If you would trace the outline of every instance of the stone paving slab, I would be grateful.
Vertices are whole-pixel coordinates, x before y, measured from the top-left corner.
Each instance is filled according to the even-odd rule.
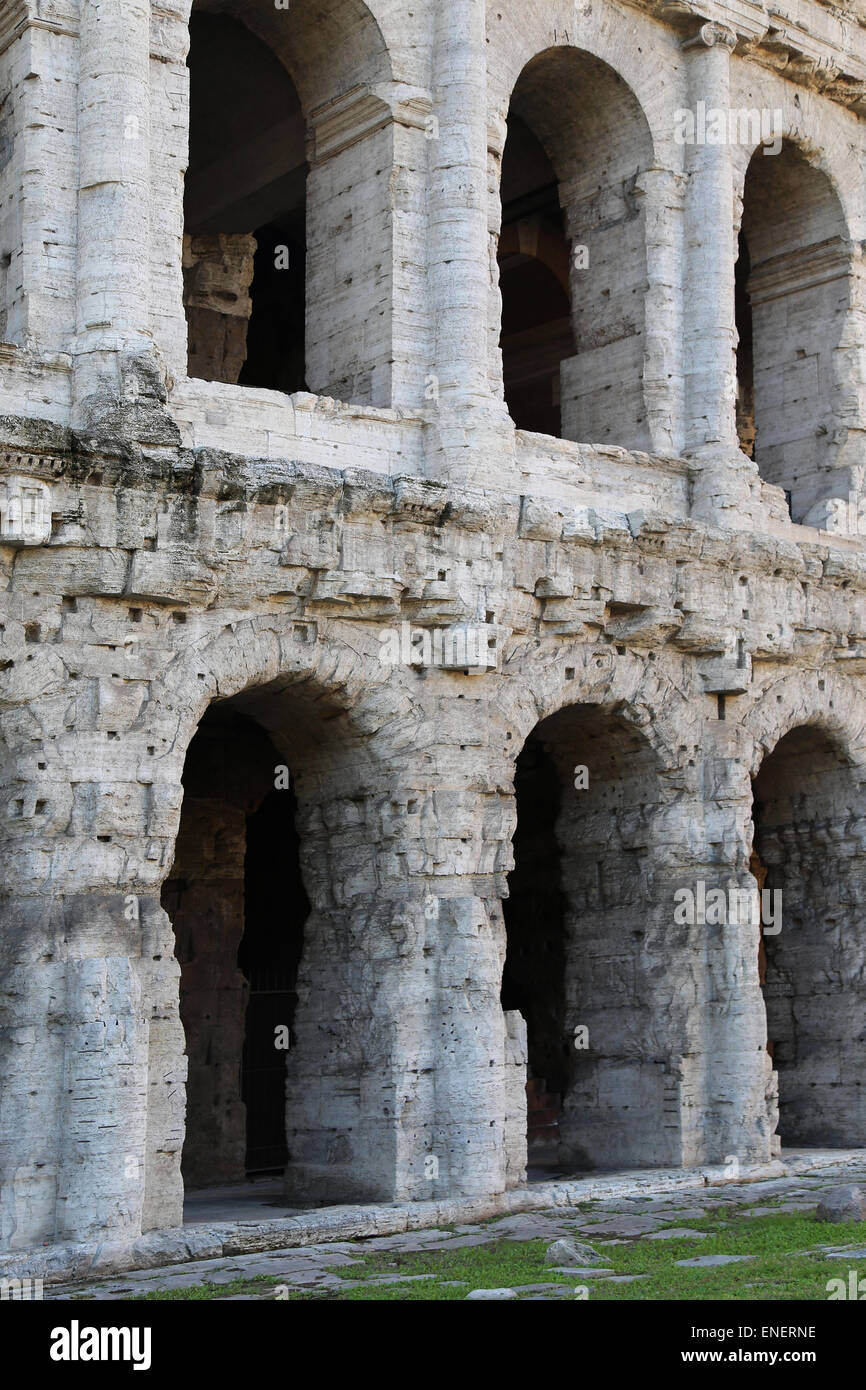
[[[751,1217],[759,1217],[782,1214],[795,1214],[807,1211],[814,1211],[817,1205],[814,1200],[810,1203],[782,1202],[775,1206],[761,1206],[748,1209],[746,1214]]]
[[[675,1262],[680,1267],[713,1267],[752,1260],[755,1256],[749,1255],[734,1255],[716,1254],[680,1260]]]
[[[421,1281],[428,1281],[436,1278],[435,1274],[429,1274],[406,1275],[398,1274],[393,1274],[373,1275],[367,1282],[373,1284],[386,1284],[405,1283]]]
[[[702,1208],[693,1207],[689,1208],[678,1208],[665,1211],[660,1209],[652,1214],[665,1220],[686,1223],[703,1219],[708,1213]]]
[[[618,1237],[639,1236],[658,1230],[660,1224],[659,1220],[648,1217],[629,1216],[621,1217],[614,1216],[609,1219],[591,1223],[580,1222],[579,1227],[582,1234],[592,1238],[593,1235]]]
[[[377,1237],[360,1240],[350,1248],[356,1257],[359,1252],[368,1253],[376,1253],[394,1250],[406,1251],[427,1249],[432,1245],[458,1238],[450,1232],[434,1229],[428,1231],[406,1232],[384,1237]],[[469,1233],[474,1234],[479,1230],[477,1225],[467,1229]],[[323,1251],[334,1247],[322,1246]]]
[[[459,1236],[451,1238],[446,1237],[439,1241],[428,1243],[424,1248],[428,1250],[452,1250],[490,1244],[492,1240],[500,1238],[497,1236],[477,1231],[472,1235]]]
[[[576,1228],[575,1216],[570,1218],[551,1217],[545,1213],[532,1214],[507,1217],[490,1223],[488,1229],[495,1232],[498,1237],[525,1240],[542,1238],[554,1240],[560,1237],[572,1235]]]

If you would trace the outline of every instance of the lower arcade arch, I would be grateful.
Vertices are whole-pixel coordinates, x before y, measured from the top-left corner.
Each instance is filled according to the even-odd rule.
[[[866,859],[856,807],[861,794],[857,771],[836,737],[818,725],[800,725],[787,732],[764,758],[753,782],[754,845],[751,868],[763,893],[761,930],[756,945],[766,1008],[768,1049],[778,1078],[780,1136],[784,1146],[860,1146],[866,1142],[866,1106],[862,1076],[863,1045],[866,1040],[866,936],[863,905],[866,900]]]
[[[366,1200],[394,1196],[393,1118],[367,1113],[358,1077],[378,1077],[389,1066],[390,1030],[369,990],[366,971],[372,936],[354,932],[352,910],[345,902],[360,842],[366,843],[366,826],[358,808],[366,806],[368,762],[359,734],[338,695],[312,681],[279,679],[210,704],[189,743],[183,775],[183,802],[173,864],[162,887],[162,905],[171,920],[180,975],[179,999],[187,1062],[186,1116],[181,1165],[184,1188],[209,1188],[259,1175],[282,1175],[285,1194],[294,1203]]]
[[[660,1164],[675,1160],[678,1137],[665,1125],[670,1089],[675,1085],[676,1022],[668,1005],[662,966],[666,905],[664,889],[653,893],[653,873],[659,853],[653,842],[653,822],[663,798],[657,755],[643,735],[619,713],[580,704],[563,709],[536,725],[518,757],[515,778],[517,825],[513,841],[514,863],[504,908],[507,943],[501,998],[505,1013],[520,1012],[527,1031],[527,1143],[529,1167],[582,1168]]]

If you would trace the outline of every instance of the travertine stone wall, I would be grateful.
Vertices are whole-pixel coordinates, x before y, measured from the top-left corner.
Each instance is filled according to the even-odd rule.
[[[426,0],[409,13],[394,0],[325,0],[316,8],[207,3],[244,21],[290,71],[304,115],[308,176],[307,392],[290,395],[188,377],[182,274],[189,3],[48,0],[4,9],[0,38],[0,118],[13,146],[0,177],[0,256],[10,255],[0,402],[0,1249],[135,1236],[182,1220],[183,1171],[207,1145],[215,1069],[237,1060],[240,989],[227,938],[237,936],[242,825],[224,786],[179,845],[188,752],[208,709],[255,721],[291,772],[303,886],[309,900],[286,1087],[287,1190],[294,1201],[389,1200],[496,1193],[520,1181],[525,1160],[524,1025],[500,995],[509,937],[503,907],[514,862],[516,757],[537,730],[564,788],[555,823],[563,900],[563,1013],[548,1010],[549,1045],[569,1056],[562,1137],[574,1162],[692,1164],[765,1161],[788,1131],[797,1136],[815,1087],[827,1084],[815,1123],[828,1142],[865,1143],[858,1080],[865,967],[859,888],[861,771],[866,765],[866,568],[856,523],[840,535],[791,522],[782,492],[790,451],[763,478],[735,441],[734,255],[751,148],[676,142],[676,111],[702,101],[784,110],[785,133],[840,204],[848,307],[815,329],[835,376],[820,417],[833,441],[809,510],[862,484],[865,35],[859,17],[804,0],[796,24],[742,7],[577,6],[570,0]],[[606,129],[611,161],[592,159],[593,122],[566,78],[547,138],[572,144],[559,175],[572,238],[586,226],[591,260],[578,323],[578,440],[516,432],[502,403],[496,254],[500,162],[511,95],[526,66],[540,60],[626,88],[628,150]],[[201,1007],[181,1016],[181,965],[190,927],[177,887],[184,859],[232,877],[224,902],[194,908],[234,1020],[209,1060]],[[754,776],[762,807],[757,846],[787,905],[763,997],[753,923],[675,919],[677,892],[751,887]],[[814,768],[795,807],[786,771],[760,780],[782,738],[806,726],[831,740],[845,772]],[[413,662],[413,628],[433,639],[473,632],[488,663]],[[238,1161],[243,1102],[222,1089],[222,1139]],[[588,788],[568,791],[575,764],[588,767]],[[819,1045],[820,1011],[834,1009],[833,1032]],[[811,227],[809,198],[789,225]],[[226,853],[206,851],[223,827]]]
[[[505,1058],[505,1120],[506,1188],[519,1187],[525,1179],[527,1159],[527,1136],[526,1121],[527,1107],[526,1086],[528,1049],[527,1044],[526,1023],[518,1011],[505,1011],[506,1033]]]
[[[69,338],[74,329],[77,189],[73,171],[77,155],[77,48],[74,36],[76,6],[72,0],[54,0],[42,6],[44,25],[26,23],[35,7],[21,0],[11,0],[0,16],[0,279],[7,257],[5,294],[6,326],[0,340],[17,344],[24,354],[36,353],[49,363],[61,354],[60,367],[68,369]]]
[[[808,719],[842,727],[850,759],[860,760],[863,579],[856,546],[726,533],[657,516],[575,518],[541,502],[494,506],[491,498],[422,482],[298,467],[275,475],[226,456],[174,454],[173,469],[78,448],[25,460],[52,480],[56,527],[50,545],[19,548],[4,597],[4,950],[7,984],[6,1240],[45,1239],[46,1182],[62,1191],[65,1233],[178,1219],[168,1197],[142,1214],[142,1172],[177,1170],[183,1119],[183,1055],[173,934],[158,894],[174,858],[186,750],[209,700],[230,698],[265,728],[296,773],[303,874],[310,902],[287,1104],[290,1191],[309,1198],[500,1189],[505,1180],[505,1024],[498,996],[506,942],[500,906],[511,861],[513,755],[540,720],[570,705],[592,706],[608,736],[625,721],[651,742],[656,770],[616,780],[589,738],[580,750],[601,805],[609,785],[625,848],[607,872],[624,890],[596,914],[599,934],[613,913],[649,975],[633,996],[643,1025],[628,1035],[636,1068],[665,1078],[643,1096],[646,1145],[623,1151],[614,1113],[632,1104],[604,1061],[620,1044],[620,1031],[602,1032],[585,1058],[581,1139],[596,1158],[638,1159],[695,1162],[766,1154],[774,1127],[755,946],[750,929],[674,925],[673,891],[698,879],[723,886],[749,883],[752,752]],[[480,620],[497,642],[498,666],[481,676],[382,664],[381,633],[406,623],[444,628]],[[571,1001],[566,1034],[585,1008],[616,1011],[623,945],[610,932],[589,996]],[[571,981],[587,978],[592,917],[583,906]],[[571,856],[563,888],[577,894],[581,859]],[[590,1115],[594,1085],[608,1101],[606,1123]],[[665,1108],[664,1141],[651,1121],[659,1091]],[[677,1009],[665,1003],[651,979],[677,989]],[[39,1101],[63,1122],[30,1123]],[[625,891],[634,855],[646,876]],[[574,834],[587,849],[596,832],[575,824]],[[59,1100],[60,1075],[81,1080]],[[38,1189],[23,1180],[37,1162]]]
[[[19,341],[21,330],[21,254],[20,203],[17,195],[20,184],[20,175],[13,164],[16,142],[15,121],[21,119],[21,105],[13,100],[14,68],[17,55],[9,49],[0,68],[0,341],[7,342]],[[19,135],[18,148],[22,145]]]

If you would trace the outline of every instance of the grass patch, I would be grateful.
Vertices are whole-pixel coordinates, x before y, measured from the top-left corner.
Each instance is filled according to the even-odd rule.
[[[619,1274],[648,1276],[629,1284],[613,1284],[604,1278],[555,1274],[543,1264],[549,1240],[516,1241],[503,1238],[486,1246],[411,1252],[379,1252],[368,1255],[362,1265],[331,1269],[332,1273],[348,1281],[358,1281],[355,1288],[299,1291],[288,1296],[294,1300],[356,1301],[462,1301],[471,1289],[508,1287],[520,1294],[521,1286],[544,1283],[571,1288],[587,1285],[590,1301],[639,1301],[656,1300],[735,1301],[740,1299],[826,1301],[829,1278],[847,1277],[848,1261],[828,1258],[817,1246],[866,1245],[866,1222],[842,1226],[818,1222],[804,1215],[783,1214],[756,1218],[726,1209],[724,1223],[709,1217],[689,1222],[689,1228],[706,1233],[703,1241],[685,1238],[662,1241],[639,1238],[622,1245],[596,1246],[607,1267]],[[753,1258],[727,1266],[682,1268],[675,1261],[712,1254],[747,1255]],[[377,1284],[376,1275],[431,1275],[435,1278],[414,1283]],[[448,1287],[448,1281],[461,1281],[462,1287]]]

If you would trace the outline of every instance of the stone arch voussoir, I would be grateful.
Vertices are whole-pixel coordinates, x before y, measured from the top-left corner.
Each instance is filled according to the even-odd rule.
[[[504,675],[514,675],[514,686],[508,681],[496,708],[499,716],[516,737],[515,754],[519,751],[531,731],[543,720],[567,706],[580,704],[605,707],[641,731],[656,757],[660,771],[675,771],[682,762],[677,751],[694,719],[686,699],[646,655],[631,652],[621,656],[605,645],[582,642],[569,646],[542,644],[534,648],[519,647],[505,662]]]
[[[763,760],[786,734],[796,727],[809,725],[821,728],[830,735],[853,764],[866,766],[866,697],[850,680],[840,675],[815,671],[786,675],[766,687],[743,721],[743,726],[752,739],[751,764],[752,776],[757,772]]]
[[[251,618],[223,628],[219,633],[179,656],[153,690],[149,708],[173,729],[172,760],[181,769],[191,739],[206,709],[213,701],[227,699],[271,685],[291,690],[297,702],[314,716],[316,705],[344,711],[359,738],[385,721],[380,706],[387,687],[388,718],[411,722],[415,717],[409,695],[387,679],[388,670],[373,653],[367,653],[331,634],[321,635],[313,623],[280,616],[265,626],[261,618]]]

